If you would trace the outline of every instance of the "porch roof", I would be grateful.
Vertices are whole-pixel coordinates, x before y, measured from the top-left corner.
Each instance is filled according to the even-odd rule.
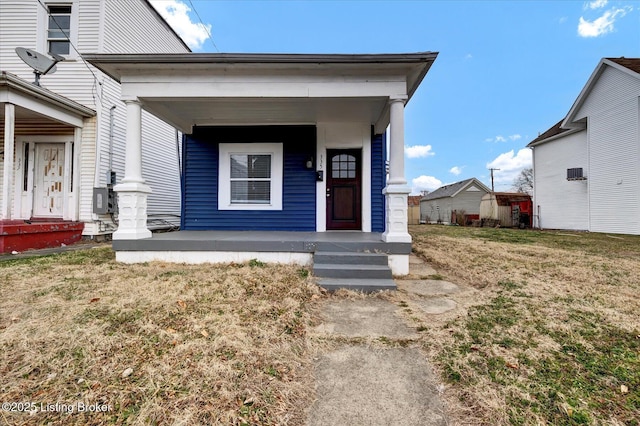
[[[95,111],[63,96],[37,85],[30,83],[15,75],[2,71],[0,75],[0,103],[10,103],[16,105],[16,120],[47,119],[77,127],[83,127],[83,118],[95,116]],[[0,108],[0,119],[4,119],[4,108]]]
[[[396,96],[410,100],[438,55],[434,51],[402,54],[204,54],[200,53],[178,54],[99,54],[85,55],[86,60],[122,84],[122,99],[134,99],[142,101],[143,107],[186,133],[191,133],[193,126],[244,124],[313,124],[319,122],[366,122],[376,125],[376,132],[383,132],[389,123],[389,99]]]

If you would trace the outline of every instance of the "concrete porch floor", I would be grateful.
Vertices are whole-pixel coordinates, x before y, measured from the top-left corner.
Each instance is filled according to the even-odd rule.
[[[151,238],[135,240],[112,240],[113,248],[117,251],[237,251],[314,253],[318,251],[363,252],[377,252],[391,254],[402,254],[407,255],[411,253],[411,243],[389,243],[382,241],[382,233],[355,232],[347,231],[325,232],[252,231],[197,231],[193,230],[154,234]]]
[[[244,262],[254,259],[265,262],[307,265],[314,265],[314,257],[319,253],[331,253],[342,258],[345,254],[360,253],[371,253],[384,254],[387,258],[388,267],[394,275],[406,275],[409,269],[408,260],[411,249],[411,243],[388,243],[382,240],[382,233],[350,232],[299,232],[277,231],[179,231],[175,232],[154,234],[151,238],[132,240],[113,240],[112,244],[118,261],[126,263],[136,263],[152,261],[161,261],[181,263],[215,263]],[[328,266],[345,270],[352,270],[353,266],[335,265]],[[340,278],[359,279],[358,274],[353,273],[349,277],[341,273]],[[341,282],[340,287],[346,286]]]

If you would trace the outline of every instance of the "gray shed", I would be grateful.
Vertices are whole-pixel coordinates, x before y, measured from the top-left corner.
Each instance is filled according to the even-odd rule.
[[[420,202],[421,223],[439,223],[448,224],[458,222],[469,223],[471,220],[479,218],[480,208],[480,203],[484,195],[490,192],[489,188],[475,178],[471,178],[466,180],[443,186],[423,197]]]

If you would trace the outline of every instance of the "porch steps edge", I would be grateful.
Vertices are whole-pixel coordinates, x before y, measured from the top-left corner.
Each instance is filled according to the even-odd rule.
[[[396,282],[392,279],[374,279],[352,278],[318,278],[317,284],[329,291],[336,291],[340,289],[344,289],[360,291],[368,293],[385,290],[397,290]]]
[[[392,272],[388,266],[378,265],[348,264],[328,264],[322,263],[320,264],[314,264],[313,271],[315,276],[327,278],[344,278],[381,279],[392,279]]]
[[[375,265],[388,266],[388,259],[386,254],[374,253],[352,252],[316,252],[314,255],[314,263],[323,264],[336,264],[369,265]]]

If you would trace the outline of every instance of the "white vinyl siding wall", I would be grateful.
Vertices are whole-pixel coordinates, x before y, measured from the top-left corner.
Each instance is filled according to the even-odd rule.
[[[607,65],[589,94],[575,116],[574,122],[609,109],[632,98],[637,98],[640,94],[640,80],[636,77],[631,76],[627,73],[611,67]]]
[[[591,231],[630,234],[640,234],[640,194],[638,176],[638,170],[640,163],[640,155],[638,125],[638,98],[631,99],[602,113],[591,115],[588,120],[590,147],[590,191]]]
[[[142,0],[134,1],[129,0],[125,1],[106,1],[104,5],[106,14],[104,38],[101,53],[186,53],[188,50],[151,8],[153,7]]]
[[[581,131],[538,146],[534,148],[535,165],[534,176],[534,215],[538,215],[538,205],[540,214],[534,225],[549,229],[589,230],[588,195],[588,180],[567,181],[566,177],[567,169],[581,167],[585,176],[591,179],[590,172],[588,166],[587,131]]]

